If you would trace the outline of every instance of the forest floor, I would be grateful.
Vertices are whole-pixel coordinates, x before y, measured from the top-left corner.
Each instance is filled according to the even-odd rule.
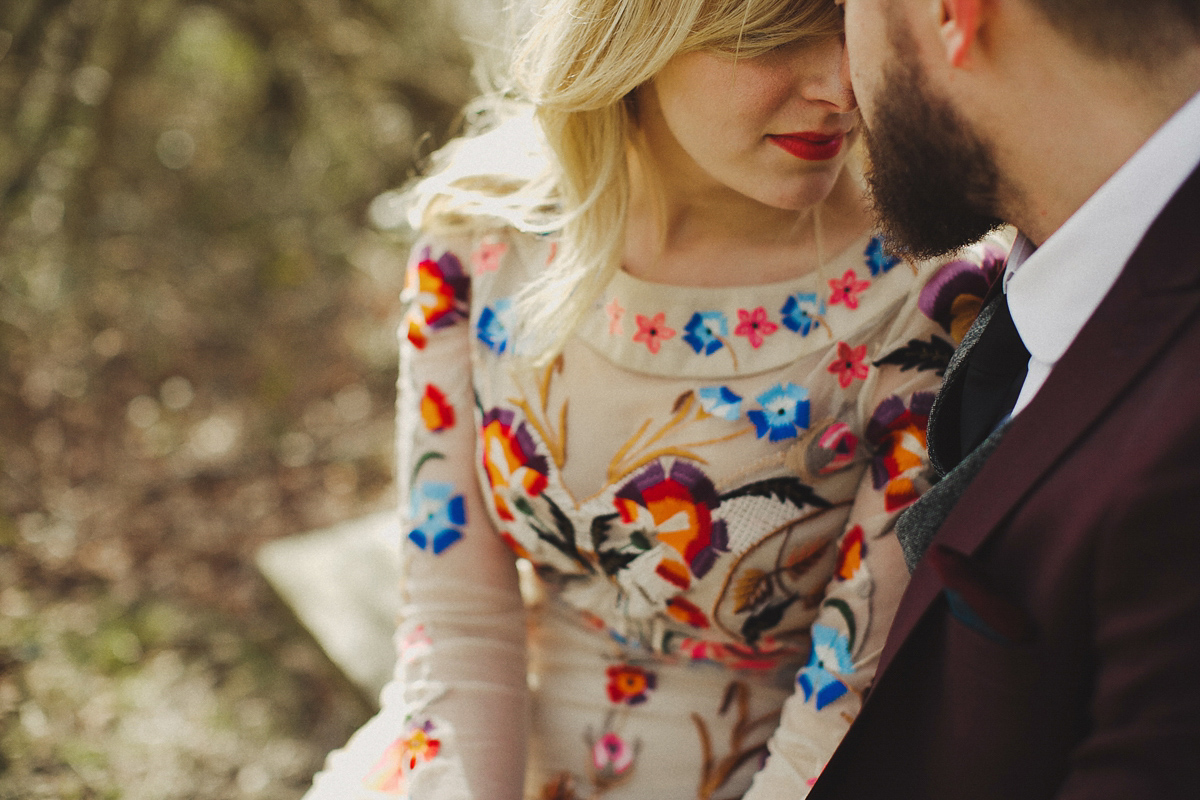
[[[470,89],[470,61],[434,2],[353,0],[278,4],[270,0],[15,0],[0,10],[0,799],[295,800],[327,754],[368,717],[370,705],[331,664],[255,570],[254,555],[268,541],[386,509],[394,503],[392,443],[397,321],[407,241],[388,193],[411,176],[418,156],[446,135]]]

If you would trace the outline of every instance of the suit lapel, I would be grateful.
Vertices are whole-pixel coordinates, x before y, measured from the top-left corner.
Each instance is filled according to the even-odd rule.
[[[947,516],[933,540],[969,556],[990,536],[1021,499],[1142,373],[1200,307],[1200,256],[1200,172],[1195,171],[1151,227],[1113,287],[1057,365],[1030,405],[1013,420],[1001,441]],[[926,559],[919,563],[898,610],[880,664],[880,674],[943,587]]]

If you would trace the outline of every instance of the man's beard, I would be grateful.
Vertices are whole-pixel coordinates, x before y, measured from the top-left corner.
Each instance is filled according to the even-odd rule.
[[[990,148],[946,100],[931,92],[916,56],[916,43],[902,23],[891,19],[889,37],[895,59],[885,68],[882,88],[875,97],[876,115],[865,135],[871,159],[866,176],[888,250],[898,255],[918,259],[930,258],[961,249],[1004,223],[998,217],[999,173]]]

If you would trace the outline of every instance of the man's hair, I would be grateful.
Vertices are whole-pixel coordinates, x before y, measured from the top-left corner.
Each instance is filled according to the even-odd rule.
[[[1039,9],[1055,27],[1069,36],[1083,49],[1095,56],[1136,62],[1151,67],[1179,54],[1185,47],[1200,43],[1200,0],[1027,0],[1031,5]]]

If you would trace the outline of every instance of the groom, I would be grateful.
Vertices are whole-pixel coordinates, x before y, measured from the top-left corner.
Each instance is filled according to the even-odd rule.
[[[869,135],[872,193],[894,248],[917,258],[954,250],[1005,221],[1020,230],[1008,267],[950,366],[929,427],[930,457],[945,476],[896,526],[913,573],[863,710],[811,792],[811,800],[1036,800],[1040,798],[1194,800],[1200,795],[1200,97],[1200,0],[840,0],[844,4],[849,68]]]

